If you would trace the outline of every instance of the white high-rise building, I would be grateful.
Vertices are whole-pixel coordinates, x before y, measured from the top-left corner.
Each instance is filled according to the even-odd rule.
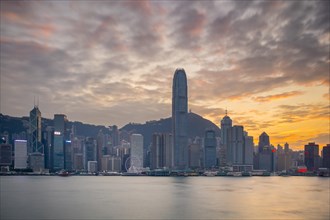
[[[134,172],[139,172],[142,170],[143,166],[143,136],[140,134],[132,134],[131,137],[131,149],[130,158],[131,158],[130,162],[130,166],[129,171]]]
[[[27,151],[27,140],[15,140],[14,143],[15,148],[14,167],[16,169],[26,169],[27,167],[27,162],[28,158]]]
[[[97,161],[88,161],[87,163],[87,167],[88,173],[93,173],[97,172],[98,168]]]

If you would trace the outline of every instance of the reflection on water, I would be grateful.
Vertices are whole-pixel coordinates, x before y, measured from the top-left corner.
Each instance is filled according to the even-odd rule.
[[[0,181],[0,219],[231,219],[329,219],[329,178],[307,177],[251,177],[247,178],[231,177],[125,177],[97,176],[93,177],[75,176],[64,178],[53,176],[1,176]]]

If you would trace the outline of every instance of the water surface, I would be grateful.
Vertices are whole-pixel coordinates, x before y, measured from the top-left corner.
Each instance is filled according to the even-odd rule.
[[[97,176],[76,176],[68,177],[46,176],[0,176],[0,219],[132,219],[329,219],[329,209],[330,178],[308,177],[129,177]]]

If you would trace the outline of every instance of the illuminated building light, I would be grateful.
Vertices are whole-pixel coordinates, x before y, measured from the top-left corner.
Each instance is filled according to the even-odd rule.
[[[303,166],[299,166],[297,170],[298,173],[306,173],[307,171],[307,167]]]
[[[15,142],[25,142],[26,144],[27,140],[15,140]]]

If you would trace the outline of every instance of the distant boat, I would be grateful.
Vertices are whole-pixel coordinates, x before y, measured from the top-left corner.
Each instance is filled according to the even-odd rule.
[[[252,176],[251,172],[245,171],[243,171],[242,174],[243,177],[251,177]]]
[[[203,175],[206,176],[211,177],[212,175],[212,177],[217,175],[217,171],[206,171],[206,173],[205,171]]]
[[[123,176],[142,176],[142,174],[140,173],[129,172],[126,172],[121,174]]]
[[[121,173],[115,172],[104,172],[102,173],[101,174],[101,175],[106,176],[121,176]]]
[[[58,175],[59,176],[63,177],[67,177],[71,175],[70,174],[68,171],[63,170],[59,172]]]
[[[290,176],[288,172],[285,170],[281,171],[278,175],[279,176],[286,177]]]
[[[217,176],[227,176],[227,173],[222,171],[219,171],[217,174]]]
[[[242,173],[240,172],[229,172],[228,171],[227,176],[234,177],[241,177],[242,175]]]

